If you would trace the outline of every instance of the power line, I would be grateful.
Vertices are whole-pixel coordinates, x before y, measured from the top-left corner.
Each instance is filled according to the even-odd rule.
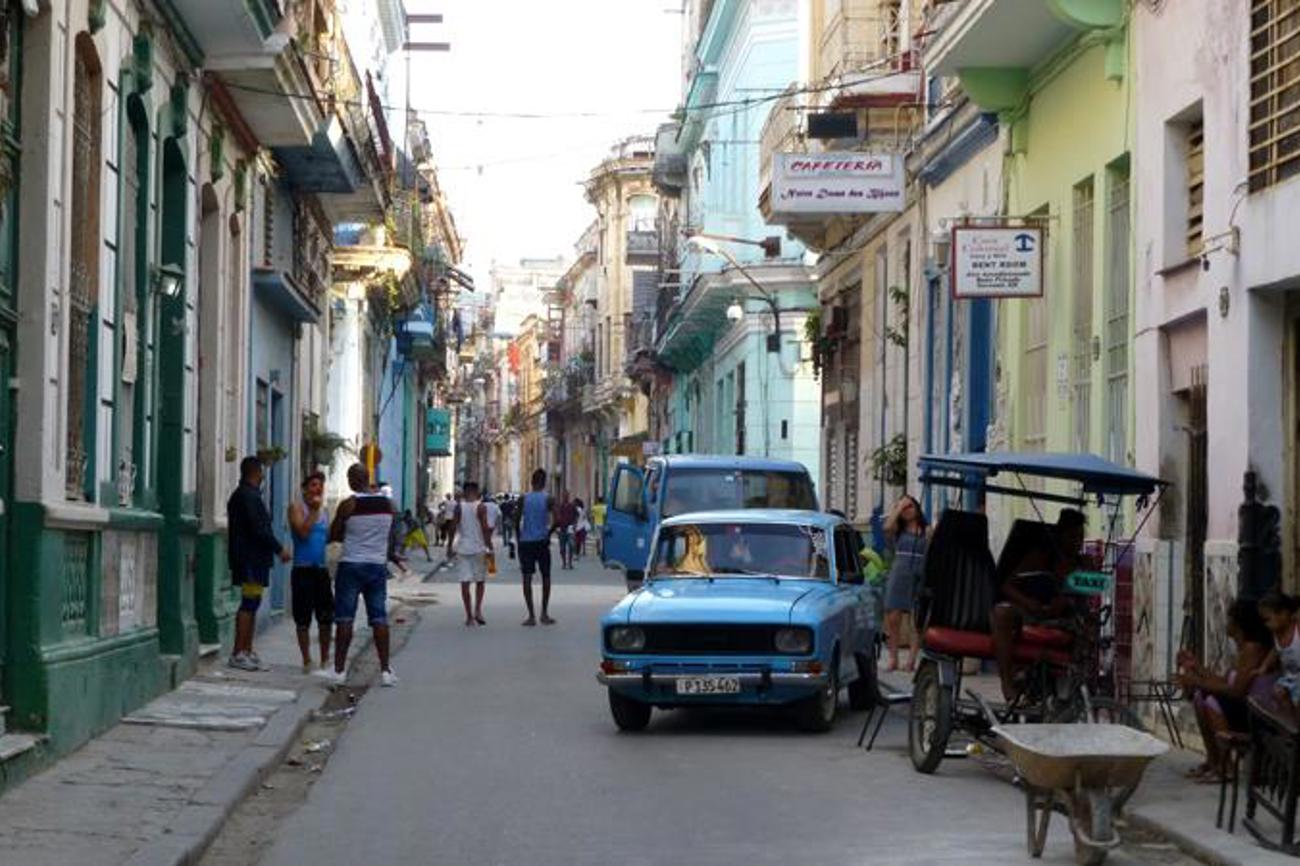
[[[480,119],[561,119],[604,118],[632,115],[659,115],[677,117],[690,114],[700,114],[721,109],[736,109],[709,117],[728,116],[755,106],[777,101],[787,96],[820,93],[854,86],[897,74],[893,69],[879,71],[856,79],[796,87],[765,95],[733,100],[722,100],[690,107],[629,109],[618,111],[568,111],[546,112],[506,111],[473,111],[449,109],[411,109],[409,113],[432,117]],[[223,80],[223,84],[230,89],[284,98],[318,101],[317,95],[263,87]],[[339,100],[341,104],[365,109],[366,105],[361,99]],[[403,106],[380,104],[382,110],[398,112],[406,110]]]

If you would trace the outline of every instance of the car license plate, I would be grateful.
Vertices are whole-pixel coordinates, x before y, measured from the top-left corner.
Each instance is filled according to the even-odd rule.
[[[739,677],[731,676],[703,676],[682,678],[676,681],[676,692],[680,695],[704,695],[739,694],[741,690]]]

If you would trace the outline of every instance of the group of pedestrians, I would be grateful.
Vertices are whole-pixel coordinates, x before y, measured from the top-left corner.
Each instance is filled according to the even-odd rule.
[[[537,624],[550,625],[556,623],[549,613],[551,586],[550,537],[559,531],[561,509],[545,489],[547,477],[545,470],[539,469],[532,474],[530,491],[516,500],[508,500],[504,510],[494,502],[481,497],[479,485],[469,481],[463,486],[461,498],[448,509],[451,517],[445,533],[447,558],[455,560],[464,608],[466,627],[484,626],[483,603],[487,579],[497,573],[495,537],[499,532],[508,550],[517,555],[521,571],[522,586],[527,616],[522,625],[531,627]],[[532,579],[537,572],[541,577],[541,610],[539,619],[534,603]],[[518,538],[516,549],[510,547],[512,537]]]
[[[400,525],[391,497],[374,484],[367,466],[354,463],[346,473],[351,495],[341,501],[331,521],[323,503],[325,476],[317,471],[307,476],[302,483],[302,499],[289,505],[288,516],[292,537],[292,550],[276,538],[261,489],[265,470],[258,457],[245,457],[240,466],[241,481],[227,502],[228,554],[232,583],[240,589],[241,599],[230,666],[241,670],[259,670],[265,667],[253,648],[256,617],[276,557],[293,564],[290,580],[292,609],[304,672],[314,670],[309,630],[314,617],[319,631],[319,675],[332,685],[342,684],[359,603],[363,601],[379,661],[382,686],[394,686],[399,682],[391,667],[387,601],[388,563],[400,563],[395,528]],[[336,571],[332,583],[327,565],[327,544],[341,544]],[[333,665],[329,660],[333,643]]]

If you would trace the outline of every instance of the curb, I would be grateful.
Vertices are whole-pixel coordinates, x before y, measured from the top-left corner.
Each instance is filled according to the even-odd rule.
[[[328,693],[308,686],[299,691],[294,702],[276,711],[250,744],[203,785],[190,799],[160,837],[145,844],[128,859],[123,866],[195,866],[215,839],[232,813],[285,759],[315,710],[323,705]],[[373,644],[373,637],[368,636],[354,644],[357,656],[369,652]]]
[[[195,793],[161,838],[146,844],[127,861],[127,866],[193,866],[212,842],[236,806],[257,789],[262,780],[284,760],[312,713],[323,701],[307,699],[309,693],[305,689],[293,703],[277,711],[252,743]]]
[[[1225,854],[1201,843],[1166,823],[1142,814],[1141,810],[1126,809],[1123,813],[1123,819],[1138,829],[1168,840],[1184,853],[1197,860],[1210,866],[1247,866],[1246,862]]]

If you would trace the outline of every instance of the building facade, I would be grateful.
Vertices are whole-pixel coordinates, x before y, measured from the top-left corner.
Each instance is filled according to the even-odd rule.
[[[1293,290],[1300,284],[1300,253],[1285,239],[1288,217],[1300,204],[1300,149],[1290,131],[1300,120],[1300,99],[1292,83],[1300,66],[1293,46],[1295,25],[1289,4],[1254,2],[1171,3],[1135,9],[1132,25],[1137,82],[1134,193],[1138,206],[1135,234],[1135,458],[1138,466],[1173,481],[1157,515],[1147,524],[1136,572],[1138,612],[1155,625],[1134,646],[1135,667],[1157,677],[1171,670],[1177,648],[1188,643],[1214,663],[1227,656],[1223,638],[1226,608],[1237,595],[1256,596],[1273,586],[1296,590],[1297,403],[1297,309]]]
[[[237,3],[190,0],[71,0],[52,4],[4,2],[0,103],[5,142],[0,161],[0,380],[13,385],[0,391],[0,733],[6,782],[68,751],[193,672],[202,653],[219,652],[236,608],[226,560],[225,500],[236,484],[240,457],[256,453],[270,468],[265,494],[285,540],[284,509],[305,472],[335,459],[327,380],[335,299],[331,298],[335,226],[383,224],[389,212],[395,151],[378,94],[356,67],[330,0]],[[288,604],[285,575],[276,573],[267,615]]]
[[[667,391],[667,418],[661,448],[667,451],[758,455],[799,460],[817,476],[820,471],[820,391],[811,359],[800,345],[806,318],[817,309],[817,296],[800,244],[778,237],[764,245],[769,233],[759,208],[759,140],[773,103],[767,100],[746,100],[749,94],[778,92],[800,76],[801,4],[720,2],[688,4],[684,96],[680,124],[657,135],[656,173],[661,194],[680,198],[676,206],[660,210],[672,223],[659,228],[672,274],[658,300],[652,379],[672,379],[669,387],[650,381],[652,393]],[[716,103],[737,105],[722,113],[708,109]]]

